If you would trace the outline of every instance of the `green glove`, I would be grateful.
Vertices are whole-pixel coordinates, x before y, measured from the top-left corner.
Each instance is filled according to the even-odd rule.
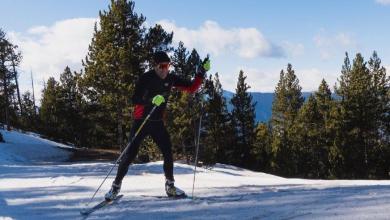
[[[160,106],[161,104],[165,102],[165,98],[161,95],[157,95],[155,96],[154,96],[152,100],[152,104],[157,105],[155,106]]]
[[[211,63],[209,57],[208,57],[203,61],[202,66],[203,68],[206,72],[210,70],[211,66]]]

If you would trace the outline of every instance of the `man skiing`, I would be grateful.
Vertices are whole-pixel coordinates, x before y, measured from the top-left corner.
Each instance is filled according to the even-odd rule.
[[[205,77],[205,73],[210,69],[210,62],[208,58],[204,60],[198,71],[194,80],[190,81],[181,78],[169,72],[170,60],[169,56],[164,51],[158,51],[153,55],[154,69],[147,72],[142,75],[136,85],[132,100],[135,106],[133,114],[134,120],[130,134],[131,140],[153,107],[157,106],[155,110],[139,132],[133,141],[129,143],[126,151],[120,161],[116,177],[109,192],[105,196],[105,200],[114,200],[120,191],[122,181],[128,170],[129,165],[133,161],[137,154],[141,143],[144,138],[149,135],[157,145],[163,154],[164,160],[163,168],[166,180],[165,185],[166,194],[170,197],[186,197],[185,193],[174,185],[172,147],[169,134],[162,119],[167,104],[165,100],[168,99],[172,86],[180,90],[192,93],[196,92],[201,85]]]

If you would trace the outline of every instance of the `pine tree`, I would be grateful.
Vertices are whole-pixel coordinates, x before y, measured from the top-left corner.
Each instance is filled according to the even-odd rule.
[[[283,175],[291,175],[296,173],[297,166],[296,163],[297,159],[294,153],[292,144],[288,133],[294,124],[299,110],[303,103],[304,99],[301,93],[301,88],[299,85],[299,81],[296,76],[291,64],[288,64],[286,72],[281,71],[279,81],[275,90],[275,96],[272,107],[271,127],[272,129],[272,150],[274,159],[271,165],[278,172]]]
[[[49,137],[56,139],[61,139],[61,134],[59,126],[60,122],[62,116],[60,112],[62,107],[58,101],[59,100],[60,86],[58,82],[52,77],[50,77],[47,82],[42,92],[41,107],[39,112],[39,116],[42,123],[41,124],[39,130],[45,135]]]
[[[1,118],[0,120],[7,125],[7,128],[12,125],[17,125],[17,114],[18,108],[16,103],[15,94],[16,86],[14,81],[15,79],[15,75],[12,67],[16,65],[15,59],[20,59],[20,55],[16,51],[17,46],[15,46],[6,38],[6,34],[0,29],[0,94]]]
[[[297,161],[297,173],[301,176],[312,178],[327,178],[329,175],[330,164],[329,163],[329,152],[332,142],[332,130],[330,126],[330,112],[332,105],[332,101],[331,92],[325,80],[322,80],[319,90],[309,97],[308,101],[303,104],[298,113],[296,120],[296,122],[290,130],[290,138],[292,141],[294,151]]]
[[[318,89],[319,90],[315,92],[315,96],[319,113],[321,118],[319,126],[319,149],[318,156],[319,160],[317,164],[317,173],[316,177],[321,178],[326,178],[331,176],[330,153],[334,138],[335,134],[335,130],[331,123],[333,123],[331,115],[332,109],[336,105],[332,97],[332,94],[327,82],[323,79]]]
[[[350,60],[347,52],[342,66],[341,73],[339,82],[339,86],[335,85],[335,91],[338,96],[339,94],[339,100],[336,101],[334,106],[331,109],[330,120],[330,125],[334,131],[334,138],[333,143],[330,148],[329,154],[330,170],[330,176],[333,178],[341,177],[345,177],[345,155],[343,152],[343,147],[346,141],[346,129],[344,121],[344,108],[341,103],[345,100],[346,88],[350,81],[351,70],[352,68]]]
[[[342,120],[341,131],[338,133],[340,137],[338,144],[343,156],[343,167],[345,177],[360,178],[366,178],[370,177],[372,168],[376,166],[374,157],[377,146],[379,126],[378,125],[378,117],[380,117],[378,113],[378,99],[376,94],[378,91],[375,87],[375,76],[371,74],[364,61],[362,55],[358,53],[350,67],[348,55],[346,56],[346,60],[343,67],[341,79],[339,81],[340,85],[336,89],[337,94],[341,97],[340,108],[341,109],[339,118]]]
[[[173,90],[170,95],[169,100],[170,100],[169,105],[167,109],[166,120],[168,129],[171,135],[172,146],[174,154],[178,157],[184,157],[189,160],[187,149],[189,144],[188,142],[193,143],[187,140],[188,129],[192,129],[191,124],[191,119],[186,116],[187,109],[185,109],[188,105],[187,100],[188,95],[184,94],[177,90]],[[180,42],[178,48],[174,52],[171,63],[173,63],[174,73],[182,77],[184,77],[187,73],[187,62],[189,53],[182,42]],[[189,139],[192,140],[192,137]]]
[[[174,68],[174,72],[178,75],[187,79],[190,79],[192,75],[191,74],[191,68],[188,63],[189,52],[187,50],[183,42],[179,42],[178,48],[176,49],[175,50],[172,59],[172,63]]]
[[[292,142],[293,150],[293,155],[296,155],[297,170],[296,173],[301,176],[312,178],[328,178],[330,170],[329,153],[333,138],[333,131],[330,125],[330,115],[333,102],[330,89],[325,80],[322,80],[318,90],[312,95],[307,100],[300,109],[294,124],[289,131],[289,138]]]
[[[319,113],[317,101],[312,94],[308,99],[308,101],[303,104],[299,111],[294,124],[289,130],[289,139],[291,144],[292,150],[292,155],[295,156],[291,158],[296,164],[296,169],[295,174],[304,177],[311,177],[311,178],[320,176],[319,171],[320,167],[318,163],[322,162],[319,157],[320,148],[322,147],[320,140],[320,134],[323,123],[320,113]]]
[[[84,104],[82,99],[82,95],[79,87],[79,83],[81,74],[71,71],[69,67],[65,67],[64,71],[60,76],[60,84],[58,102],[60,102],[62,119],[61,131],[63,139],[76,145],[77,146],[83,146],[85,142],[87,126],[87,122],[85,118],[82,113]]]
[[[256,126],[255,121],[255,105],[257,104],[252,102],[252,95],[247,91],[250,87],[245,81],[247,76],[244,76],[244,72],[241,70],[239,74],[236,91],[231,101],[233,108],[231,117],[233,128],[234,126],[236,137],[236,143],[234,153],[236,158],[236,164],[249,169],[253,161],[253,158],[251,154],[251,151],[255,142],[255,130]]]
[[[196,93],[195,95],[177,90],[173,90],[169,98],[170,100],[167,110],[167,123],[171,136],[173,151],[176,155],[176,158],[184,158],[189,162],[194,159],[196,141],[200,115],[202,98],[202,94]],[[172,59],[174,69],[174,73],[185,79],[190,80],[195,77],[196,67],[200,62],[200,57],[195,49],[189,54],[183,43],[179,43],[178,47],[174,52]]]
[[[211,74],[205,84],[205,92],[207,97],[205,105],[204,128],[206,131],[203,144],[204,148],[203,157],[204,162],[208,164],[214,164],[217,162],[223,163],[228,162],[226,159],[227,152],[226,154],[227,146],[231,146],[233,142],[232,135],[233,133],[230,124],[230,116],[227,109],[226,100],[223,95],[223,91],[222,86],[220,82],[218,73],[216,73],[213,78]]]
[[[28,91],[27,91],[23,94],[21,99],[22,99],[21,103],[22,103],[23,112],[21,112],[21,120],[20,118],[22,130],[23,129],[33,131],[38,131],[38,120],[35,107],[32,98],[32,94]]]
[[[146,53],[147,58],[146,58],[149,62],[149,69],[153,68],[154,63],[153,65],[152,59],[153,53],[157,50],[161,50],[166,51],[168,52],[173,50],[173,49],[170,45],[172,41],[173,35],[173,31],[172,33],[168,33],[163,29],[161,25],[157,24],[153,27],[149,28],[149,29],[145,34],[144,38],[143,39],[143,49]]]
[[[368,69],[370,74],[372,78],[372,90],[374,97],[373,101],[374,103],[374,111],[375,129],[373,133],[374,135],[372,143],[377,143],[373,148],[372,162],[370,167],[371,171],[375,176],[380,178],[384,178],[388,177],[389,173],[390,162],[390,113],[390,76],[387,76],[386,69],[381,65],[381,61],[375,50],[368,63]]]
[[[256,132],[256,140],[253,148],[251,153],[255,158],[254,169],[265,172],[270,172],[271,170],[271,161],[272,157],[271,140],[272,142],[271,130],[268,124],[262,122],[257,125]]]
[[[21,52],[17,52],[18,45],[12,45],[11,50],[11,58],[12,74],[14,79],[16,90],[17,99],[19,106],[19,111],[20,115],[23,114],[23,109],[22,102],[21,98],[19,85],[18,78],[18,72],[16,69],[19,65],[22,59]]]
[[[42,121],[43,127],[41,127],[43,133],[58,140],[79,146],[86,146],[87,127],[88,123],[83,114],[83,107],[82,96],[78,84],[81,74],[74,72],[73,74],[68,66],[60,76],[60,81],[58,82],[53,78],[49,79],[43,91],[43,97],[41,101],[40,120]],[[33,102],[30,94],[29,93],[25,95],[26,108],[27,117],[31,118],[35,115]]]

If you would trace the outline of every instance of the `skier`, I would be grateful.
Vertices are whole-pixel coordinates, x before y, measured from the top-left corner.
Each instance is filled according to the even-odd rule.
[[[169,56],[164,51],[158,51],[153,55],[154,69],[147,72],[142,75],[136,85],[132,100],[135,105],[133,116],[134,120],[130,135],[131,139],[133,137],[145,118],[154,106],[158,106],[138,134],[132,143],[130,143],[123,157],[119,163],[119,165],[115,180],[113,182],[110,191],[106,193],[105,200],[114,200],[120,191],[122,181],[128,170],[129,165],[133,161],[137,154],[142,140],[148,135],[150,135],[161,151],[164,158],[164,162],[163,167],[166,180],[165,185],[166,194],[170,197],[186,197],[185,192],[174,186],[173,165],[173,161],[170,137],[162,119],[167,104],[165,100],[168,98],[172,87],[191,93],[195,93],[201,85],[205,77],[205,73],[210,69],[210,60],[207,58],[203,61],[193,81],[185,80],[174,74],[169,72],[170,62]]]

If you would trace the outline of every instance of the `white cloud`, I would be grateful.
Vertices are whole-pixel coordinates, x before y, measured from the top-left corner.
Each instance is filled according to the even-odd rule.
[[[284,41],[282,44],[282,46],[290,58],[291,57],[295,57],[302,56],[305,52],[305,48],[303,44],[299,43],[293,43],[288,41]]]
[[[52,76],[58,79],[59,76],[67,65],[73,70],[79,70],[82,68],[81,61],[87,55],[88,47],[91,41],[93,35],[94,25],[97,20],[96,18],[78,18],[59,21],[51,26],[40,26],[32,27],[24,33],[16,32],[9,32],[8,36],[13,43],[18,45],[23,57],[20,67],[21,72],[20,76],[21,88],[23,91],[31,88],[30,77],[30,70],[33,71],[35,81],[37,86],[35,89],[36,96],[40,98],[40,92],[42,88],[42,82]]]
[[[331,35],[327,34],[323,29],[320,34],[316,35],[313,40],[317,48],[318,48],[322,59],[326,60],[334,57],[336,54],[343,53],[346,51],[357,47],[357,43],[354,38],[350,35],[346,33],[339,33],[335,35]]]
[[[344,33],[340,33],[338,34],[334,37],[334,41],[340,45],[346,47],[348,47],[356,45],[356,43],[352,37]]]
[[[339,71],[333,70],[335,71],[321,71],[317,68],[311,68],[309,69],[301,69],[295,70],[295,74],[296,74],[298,78],[300,83],[299,83],[302,88],[302,91],[317,91],[323,78],[325,80],[333,92],[333,87],[337,80],[340,74]]]
[[[235,70],[236,74],[220,75],[221,82],[225,90],[231,91],[235,91],[238,75],[240,70],[243,70],[245,75],[247,76],[246,82],[252,88],[248,91],[255,92],[274,92],[280,77],[280,73],[281,69],[267,70],[260,69],[256,68],[251,68],[239,67]],[[296,69],[293,67],[303,91],[316,91],[321,83],[322,79],[326,80],[331,90],[333,90],[333,86],[336,82],[339,75],[339,72],[335,70],[333,71],[321,71],[317,68],[303,69]]]
[[[376,0],[376,2],[382,5],[390,5],[390,0]]]
[[[243,58],[253,58],[261,56],[269,57],[274,56],[278,57],[284,55],[282,48],[273,44],[265,38],[261,32],[255,28],[236,28],[224,29],[216,21],[205,21],[203,25],[197,29],[189,29],[185,27],[179,27],[174,22],[166,20],[162,20],[158,22],[165,30],[174,32],[174,43],[176,44],[181,41],[189,48],[195,48],[202,53],[210,53],[216,56],[224,54],[234,53]]]
[[[224,89],[230,91],[234,92],[237,86],[237,83],[240,70],[244,70],[244,75],[247,76],[246,83],[251,87],[248,91],[255,92],[274,92],[277,83],[279,79],[280,70],[274,69],[276,70],[269,70],[239,66],[235,68],[234,74],[220,74],[219,76]]]

